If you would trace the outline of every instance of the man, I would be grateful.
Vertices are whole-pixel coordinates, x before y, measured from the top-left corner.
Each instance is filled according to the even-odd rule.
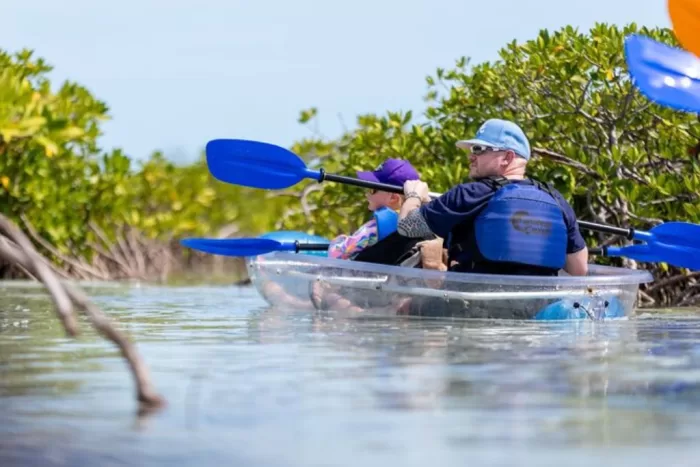
[[[417,180],[406,181],[404,185],[405,201],[400,211],[398,231],[401,235],[413,238],[426,236],[433,233],[447,240],[449,270],[460,272],[527,275],[556,275],[561,268],[572,275],[587,275],[588,250],[579,230],[573,210],[556,188],[525,178],[526,167],[531,155],[529,141],[520,127],[513,122],[499,119],[490,119],[481,126],[474,139],[459,141],[456,146],[470,152],[470,175],[475,181],[458,185],[437,199],[430,201],[428,184]]]

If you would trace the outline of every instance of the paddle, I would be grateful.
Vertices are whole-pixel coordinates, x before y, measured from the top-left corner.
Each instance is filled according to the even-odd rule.
[[[221,239],[199,238],[188,238],[180,241],[185,246],[208,253],[227,256],[239,257],[254,256],[279,251],[292,251],[296,253],[303,251],[325,251],[328,247],[328,243],[317,243],[281,242],[269,239],[255,238]],[[694,248],[686,248],[660,243],[656,243],[653,248],[648,244],[640,244],[623,247],[608,246],[604,247],[595,247],[588,250],[591,255],[599,255],[605,257],[625,257],[644,262],[664,262],[691,269],[700,269],[700,249]]]
[[[632,34],[625,39],[625,53],[629,71],[635,84],[646,97],[655,102],[676,109],[689,112],[700,112],[700,59],[689,52],[660,43],[650,38],[637,34]]]
[[[208,142],[206,146],[206,156],[208,168],[213,176],[219,180],[233,184],[255,188],[270,189],[281,189],[290,187],[308,178],[318,182],[331,181],[366,188],[370,188],[399,193],[403,193],[403,188],[392,185],[358,179],[350,177],[327,173],[322,169],[316,170],[308,168],[303,160],[292,152],[279,146],[268,143],[237,139],[216,139]],[[431,197],[438,198],[440,194],[430,193]]]
[[[322,251],[328,249],[328,243],[301,243],[298,241],[282,242],[270,239],[260,238],[246,238],[226,239],[204,238],[187,238],[180,241],[182,245],[205,252],[219,255],[240,257],[260,255],[276,251],[291,251],[297,253],[300,251]]]
[[[326,180],[368,188],[374,188],[389,192],[403,193],[402,187],[325,173],[323,169],[317,170],[308,169],[304,161],[291,151],[272,144],[246,140],[228,139],[219,139],[208,142],[206,149],[207,164],[213,176],[221,181],[256,188],[280,189],[291,186],[306,178],[310,178],[322,182]],[[648,232],[629,228],[625,228],[584,221],[578,221],[580,228],[623,236],[627,238],[648,242],[652,246],[660,242],[668,246],[687,247],[689,256],[695,255],[695,249],[700,249],[700,225],[681,222],[672,222],[658,225]],[[660,257],[671,252],[668,248],[660,247],[656,253]],[[441,196],[436,193],[429,193],[432,198]],[[678,253],[674,252],[669,258],[676,258]]]
[[[608,246],[591,248],[588,254],[595,255],[599,255],[605,257],[625,257],[642,262],[663,262],[677,266],[694,270],[700,270],[700,248],[683,247],[675,245],[670,245],[662,243],[655,243],[651,244],[638,244],[621,247]]]
[[[642,241],[655,244],[660,242],[673,246],[685,246],[691,248],[700,248],[700,225],[683,222],[670,222],[659,224],[648,231],[643,231],[632,228],[624,228],[584,221],[578,221],[579,226],[586,229],[606,233],[623,236],[628,239]]]

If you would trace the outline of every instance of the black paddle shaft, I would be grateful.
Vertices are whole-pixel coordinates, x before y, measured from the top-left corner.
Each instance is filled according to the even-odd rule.
[[[340,175],[331,174],[327,173],[321,169],[321,177],[319,182],[326,181],[324,180],[335,182],[366,188],[371,188],[379,190],[401,194],[405,193],[403,187],[378,182],[368,181]]]
[[[404,187],[378,182],[362,180],[351,177],[327,173],[322,169],[320,169],[320,174],[319,182],[328,181],[337,182],[360,187],[373,189],[400,194],[404,194]],[[441,196],[441,194],[431,192],[427,195],[433,199]]]
[[[296,253],[300,251],[324,251],[328,249],[329,245],[328,243],[300,243],[299,241],[295,241]]]
[[[593,247],[588,249],[588,251],[589,255],[596,256],[603,256],[603,257],[607,256],[607,247],[605,246],[599,246],[597,247]]]
[[[635,232],[633,228],[625,228],[602,224],[579,220],[578,223],[580,227],[585,229],[618,235],[623,236],[630,240],[634,239],[634,234]]]
[[[325,171],[321,170],[321,177],[319,182],[326,180],[366,188],[372,188],[384,191],[403,194],[403,188],[394,185],[362,180],[345,176],[326,173]],[[578,223],[581,228],[600,232],[623,236],[630,240],[634,238],[634,229],[630,228],[625,228],[579,220]],[[435,195],[431,193],[431,196]]]

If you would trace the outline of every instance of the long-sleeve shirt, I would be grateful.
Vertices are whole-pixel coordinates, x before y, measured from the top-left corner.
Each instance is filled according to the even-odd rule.
[[[362,251],[378,242],[378,230],[375,218],[372,219],[363,225],[351,235],[340,235],[331,240],[328,251],[328,256],[337,259],[352,259]]]

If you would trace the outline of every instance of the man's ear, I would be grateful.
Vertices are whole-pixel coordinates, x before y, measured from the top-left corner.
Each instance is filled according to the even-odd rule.
[[[512,150],[508,150],[507,152],[506,150],[505,156],[503,160],[503,165],[506,166],[510,165],[513,161],[516,156],[514,152]]]

